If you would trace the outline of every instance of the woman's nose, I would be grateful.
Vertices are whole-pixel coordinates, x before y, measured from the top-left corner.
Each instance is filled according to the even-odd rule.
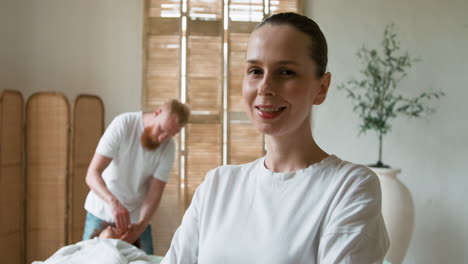
[[[259,84],[258,93],[258,95],[263,96],[275,96],[276,94],[276,92],[274,88],[274,83],[271,77],[267,74],[266,73],[263,77],[263,78]]]

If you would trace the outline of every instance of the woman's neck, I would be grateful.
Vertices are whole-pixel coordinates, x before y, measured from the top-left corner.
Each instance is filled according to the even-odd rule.
[[[310,126],[306,129],[302,129],[293,135],[275,136],[266,136],[267,153],[265,157],[265,166],[270,170],[276,172],[291,172],[306,168],[315,163],[319,162],[329,156],[329,155],[318,146],[312,136]]]

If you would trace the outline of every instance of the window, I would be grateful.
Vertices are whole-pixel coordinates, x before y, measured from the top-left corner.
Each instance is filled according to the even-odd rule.
[[[192,105],[192,116],[188,125],[181,132],[177,139],[179,148],[174,169],[157,213],[153,232],[157,254],[164,254],[169,246],[173,233],[180,223],[180,218],[187,207],[197,187],[202,181],[208,171],[223,164],[239,164],[252,161],[264,155],[264,138],[251,125],[243,109],[242,90],[241,86],[243,77],[244,57],[248,39],[252,30],[265,16],[280,12],[301,12],[301,0],[145,0],[144,59],[144,85],[142,93],[142,103],[145,109],[154,109],[170,98],[177,98]]]

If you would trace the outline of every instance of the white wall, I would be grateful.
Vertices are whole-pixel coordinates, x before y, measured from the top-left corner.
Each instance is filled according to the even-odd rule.
[[[374,163],[377,159],[377,136],[371,133],[358,137],[357,115],[351,111],[352,105],[343,92],[336,89],[336,85],[359,73],[360,66],[354,53],[365,43],[369,48],[379,45],[385,25],[394,22],[397,27],[401,45],[413,55],[421,57],[423,62],[415,64],[407,78],[402,81],[401,90],[408,95],[416,95],[424,89],[442,89],[447,95],[434,105],[439,110],[427,120],[401,118],[394,121],[392,131],[384,140],[384,161],[395,167],[402,168],[402,173],[398,176],[412,192],[416,210],[415,230],[408,254],[404,263],[418,264],[423,263],[468,263],[468,209],[466,204],[468,180],[468,105],[466,101],[468,95],[468,0],[458,0],[439,1],[433,0],[395,0],[391,1],[375,0],[307,0],[304,12],[321,26],[329,43],[329,68],[333,75],[331,90],[325,104],[316,108],[314,119],[314,130],[318,143],[328,151],[346,159],[365,164]]]
[[[20,57],[15,69],[9,72],[15,77],[13,86],[22,91],[25,98],[38,91],[56,91],[64,93],[72,105],[75,96],[81,93],[97,94],[103,99],[105,106],[107,123],[120,112],[141,110],[142,58],[142,48],[143,0],[79,0],[43,0],[39,1],[27,0],[6,0],[15,3],[16,11],[21,18],[14,19],[21,30],[21,40],[13,52]]]
[[[0,90],[7,89],[15,89],[17,68],[18,64],[17,59],[19,50],[18,45],[21,36],[20,28],[11,25],[15,25],[20,18],[21,11],[19,2],[15,0],[1,0],[0,3]]]

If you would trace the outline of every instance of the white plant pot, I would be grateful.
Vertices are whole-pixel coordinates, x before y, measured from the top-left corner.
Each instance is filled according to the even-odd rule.
[[[380,181],[382,192],[382,213],[388,233],[390,241],[390,247],[386,255],[385,259],[389,261],[393,264],[401,264],[406,254],[411,238],[414,226],[414,204],[410,193],[407,187],[395,176],[402,171],[399,169],[371,168],[378,176]]]

